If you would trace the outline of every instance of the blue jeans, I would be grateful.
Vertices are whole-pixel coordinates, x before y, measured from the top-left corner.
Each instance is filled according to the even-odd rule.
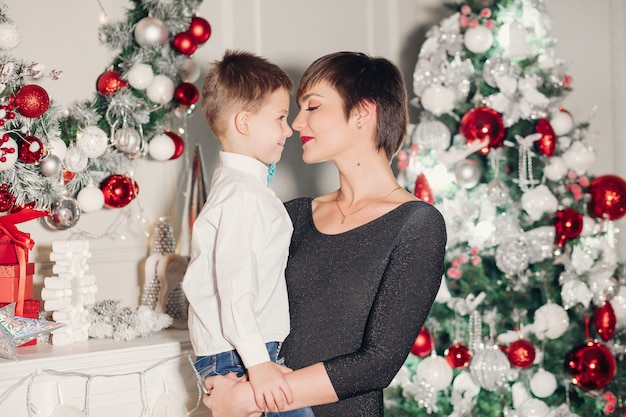
[[[214,355],[197,357],[193,365],[202,379],[206,378],[210,376],[223,375],[234,372],[240,377],[245,374],[245,369],[242,361],[239,355],[235,350],[232,350]],[[290,411],[272,412],[268,412],[265,416],[272,417],[314,417],[312,410],[308,407]],[[278,359],[279,342],[268,342],[266,345],[270,358],[273,362],[281,364],[283,362]]]

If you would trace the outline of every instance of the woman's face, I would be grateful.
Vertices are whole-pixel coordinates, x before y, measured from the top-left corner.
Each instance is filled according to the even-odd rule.
[[[345,117],[343,100],[334,88],[323,81],[314,85],[303,94],[299,101],[299,112],[292,123],[293,129],[299,132],[303,150],[303,160],[307,163],[315,163],[333,159],[337,155],[348,148],[349,142],[346,138],[350,127]]]

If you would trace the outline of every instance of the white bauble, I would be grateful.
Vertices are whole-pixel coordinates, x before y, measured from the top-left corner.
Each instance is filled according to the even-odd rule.
[[[594,149],[590,146],[584,144],[580,141],[574,141],[571,145],[562,155],[563,160],[570,170],[574,170],[579,175],[584,175],[591,167],[594,164],[596,157]]]
[[[537,221],[542,217],[544,213],[552,213],[556,212],[558,205],[558,201],[546,185],[541,184],[533,189],[527,191],[522,195],[521,200],[522,208],[526,211],[533,221]]]
[[[97,187],[92,185],[88,185],[79,191],[76,198],[80,208],[82,212],[88,213],[96,211],[100,209],[104,206],[104,196],[101,190]]]
[[[5,51],[9,51],[13,49],[18,46],[21,40],[21,35],[18,26],[12,23],[6,22],[0,24],[0,50]]]
[[[152,81],[146,90],[149,99],[154,102],[160,104],[165,104],[171,101],[173,97],[175,89],[174,81],[168,77],[164,75],[155,75]]]
[[[574,125],[573,119],[568,112],[564,111],[559,111],[551,114],[550,120],[550,124],[554,131],[557,136],[562,136],[568,134],[572,129]]]
[[[562,336],[569,327],[569,317],[567,311],[561,306],[555,303],[548,303],[536,310],[534,316],[534,330],[538,337],[542,338],[543,335],[549,339],[556,339]]]
[[[523,403],[517,410],[520,417],[546,417],[550,412],[549,406],[542,401],[534,398],[530,398]]]
[[[556,182],[560,182],[564,178],[568,171],[568,167],[564,160],[561,157],[555,156],[550,158],[548,163],[544,169],[544,173],[549,180]]]
[[[67,146],[63,140],[57,137],[53,137],[48,139],[48,144],[47,148],[49,152],[55,155],[60,159],[63,160],[67,151]]]
[[[531,391],[535,396],[540,398],[544,398],[548,397],[553,394],[557,387],[557,383],[554,374],[551,373],[540,367],[537,372],[533,375],[530,381],[530,387]]]
[[[451,367],[443,357],[436,355],[431,355],[420,362],[416,370],[416,375],[420,378],[428,382],[435,390],[439,391],[447,388],[451,384],[453,376],[453,372]]]
[[[127,73],[127,79],[130,86],[138,90],[143,90],[147,88],[151,83],[154,77],[154,74],[151,66],[147,64],[143,63],[135,63]]]
[[[464,44],[469,51],[476,53],[483,53],[487,51],[493,44],[493,35],[491,31],[487,28],[483,26],[477,26],[467,30],[464,35]]]
[[[424,109],[432,113],[437,116],[450,112],[454,109],[455,103],[455,96],[452,90],[441,85],[431,85],[424,90],[420,99],[420,101]]]
[[[149,143],[148,154],[154,159],[160,161],[165,161],[170,159],[174,154],[176,150],[175,145],[173,141],[167,134],[161,134],[154,137]]]
[[[76,146],[82,150],[88,158],[96,158],[103,154],[106,150],[108,145],[108,135],[103,130],[96,126],[92,125],[85,128],[77,133]]]

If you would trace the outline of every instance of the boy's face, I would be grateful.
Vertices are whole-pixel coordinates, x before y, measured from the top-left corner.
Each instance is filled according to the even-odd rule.
[[[251,114],[249,121],[250,136],[247,139],[247,145],[252,157],[267,164],[279,161],[287,138],[291,136],[293,132],[287,122],[287,118],[289,109],[289,92],[282,88],[280,88],[270,95],[268,99],[258,112]]]

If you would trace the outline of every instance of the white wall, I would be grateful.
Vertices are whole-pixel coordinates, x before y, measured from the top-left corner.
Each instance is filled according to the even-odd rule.
[[[296,82],[311,61],[323,54],[339,50],[359,50],[391,59],[403,69],[411,96],[412,75],[418,52],[427,30],[448,14],[441,0],[320,0],[313,2],[297,0],[206,0],[197,12],[211,23],[214,35],[193,55],[203,68],[227,48],[247,49],[264,55],[287,70]],[[622,134],[626,125],[624,73],[626,52],[623,23],[626,19],[626,7],[621,0],[547,0],[547,7],[554,20],[553,35],[558,39],[557,56],[569,62],[574,91],[564,103],[577,120],[588,118],[594,106],[599,106],[590,130],[599,156],[593,171],[598,174],[615,173],[626,178],[626,168],[622,162],[626,152]],[[180,215],[174,208],[182,197],[178,188],[183,158],[165,163],[141,160],[136,175],[140,188],[138,202],[123,210],[104,210],[84,215],[76,227],[64,232],[48,230],[36,221],[22,225],[20,229],[30,232],[37,245],[32,256],[37,263],[36,283],[40,289],[44,275],[50,274],[49,248],[52,241],[66,239],[74,232],[81,231],[92,236],[91,271],[97,276],[98,299],[117,298],[130,305],[138,304],[142,282],[142,260],[147,256],[149,239],[146,235],[158,217]],[[53,99],[66,107],[77,100],[91,99],[95,91],[95,81],[117,54],[98,43],[97,32],[102,2],[110,20],[119,20],[132,3],[127,0],[87,1],[80,0],[19,0],[9,5],[9,14],[21,29],[22,43],[12,54],[23,59],[34,60],[64,72],[62,80],[43,83]],[[307,166],[302,163],[295,136],[287,147],[279,168],[275,189],[282,199],[319,193],[336,187],[330,166]],[[198,111],[188,121],[188,141],[203,140],[207,181],[213,168],[218,149]],[[125,240],[111,238],[111,228],[118,224],[116,231],[126,236]],[[179,222],[174,218],[174,226],[179,230]],[[180,240],[184,249],[187,238]]]

